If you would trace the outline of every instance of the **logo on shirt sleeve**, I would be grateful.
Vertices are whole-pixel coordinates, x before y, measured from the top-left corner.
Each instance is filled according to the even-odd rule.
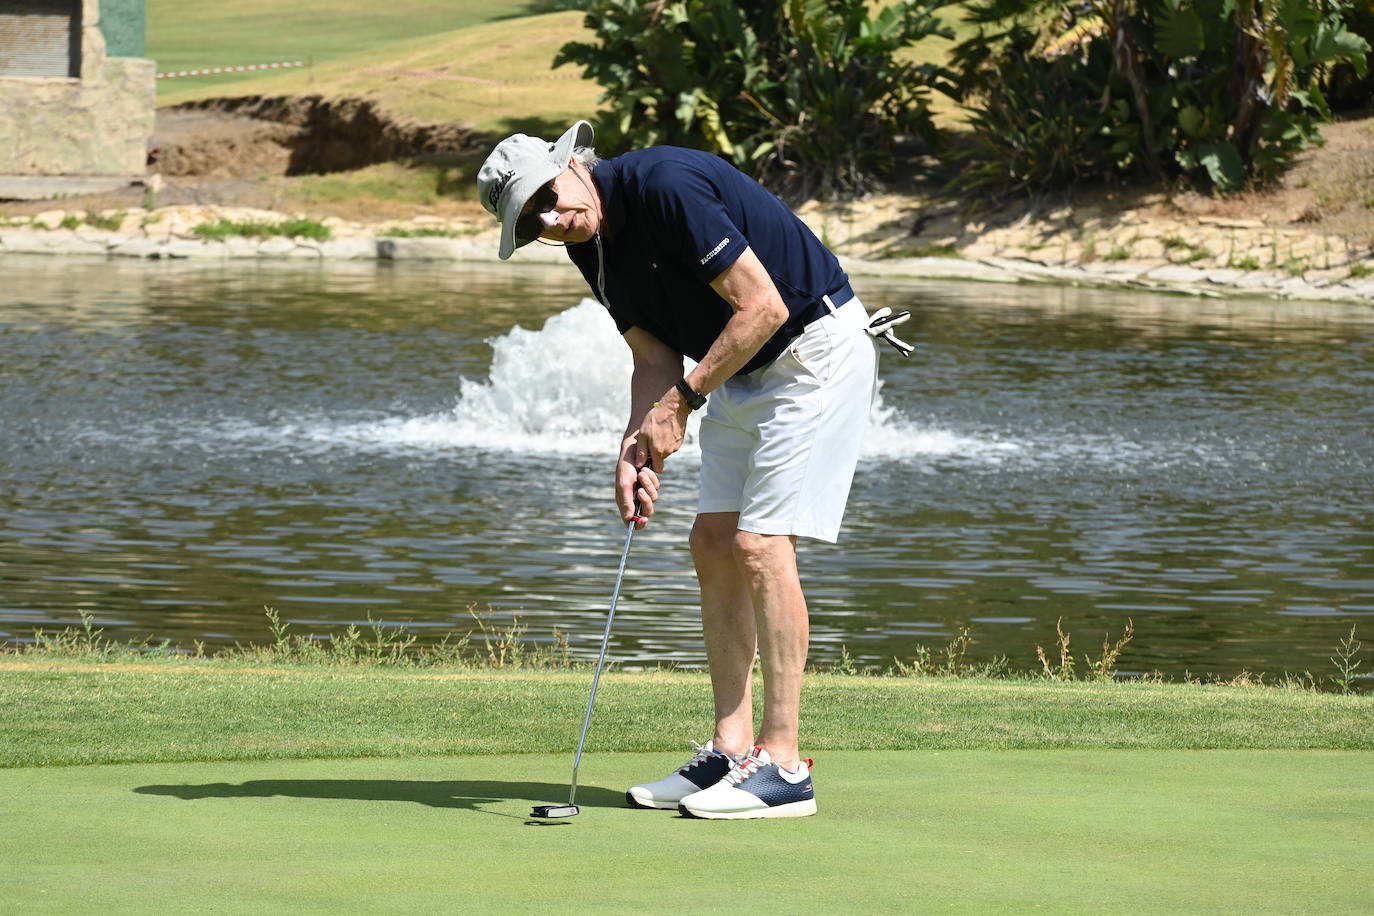
[[[730,243],[731,239],[726,237],[710,251],[700,259],[699,265],[704,266],[717,255]]]

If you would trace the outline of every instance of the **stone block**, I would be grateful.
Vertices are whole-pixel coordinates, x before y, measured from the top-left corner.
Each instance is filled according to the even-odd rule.
[[[1179,265],[1169,265],[1162,267],[1156,267],[1143,275],[1150,280],[1163,283],[1183,285],[1197,285],[1207,280],[1207,272],[1196,268]]]
[[[271,237],[257,244],[257,256],[264,258],[288,258],[296,247],[295,242],[289,239],[278,237]]]
[[[376,240],[364,237],[334,238],[320,245],[320,253],[323,258],[331,260],[365,260],[378,258],[378,245]]]
[[[1274,277],[1272,273],[1265,271],[1244,271],[1232,284],[1238,289],[1258,289],[1265,288]]]
[[[226,256],[225,244],[217,241],[204,241],[178,238],[167,241],[160,246],[161,257],[179,259],[212,260],[223,260]]]
[[[1154,238],[1143,238],[1137,240],[1130,248],[1133,259],[1145,261],[1152,260],[1162,260],[1166,258],[1166,249],[1161,240]]]
[[[1141,269],[1126,262],[1091,261],[1081,265],[1081,269],[1087,274],[1119,281],[1134,279],[1142,273]]]
[[[1352,280],[1346,280],[1342,285],[1352,291],[1360,298],[1374,301],[1374,279],[1370,278],[1363,278]]]
[[[254,259],[258,257],[259,241],[239,236],[230,236],[223,241],[226,257],[232,259]]]
[[[162,244],[152,239],[144,237],[134,237],[120,236],[112,238],[107,250],[110,255],[120,257],[127,257],[151,259],[161,257]]]
[[[377,252],[379,258],[393,260],[458,260],[463,258],[463,248],[453,240],[446,238],[383,238],[377,240]],[[526,246],[531,249],[537,246]]]

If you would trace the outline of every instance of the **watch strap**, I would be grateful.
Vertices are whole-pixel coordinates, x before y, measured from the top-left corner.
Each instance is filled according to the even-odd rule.
[[[692,389],[685,379],[681,379],[676,383],[675,387],[684,398],[689,406],[693,411],[697,410],[706,404],[706,397]]]

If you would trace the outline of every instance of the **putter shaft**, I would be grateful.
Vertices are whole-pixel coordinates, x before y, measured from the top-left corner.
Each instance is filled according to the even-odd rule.
[[[632,519],[627,527],[626,537],[601,643],[599,655],[588,700],[572,770],[568,806],[574,806],[578,772],[592,713],[595,698],[607,650],[610,633],[637,519],[641,510],[636,499],[635,510],[636,519]]]

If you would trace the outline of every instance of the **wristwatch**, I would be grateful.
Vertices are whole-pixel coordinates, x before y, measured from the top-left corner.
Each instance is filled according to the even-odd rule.
[[[690,408],[694,411],[699,409],[706,404],[707,398],[703,395],[693,390],[688,384],[684,378],[678,381],[675,386],[679,393],[683,396]]]

